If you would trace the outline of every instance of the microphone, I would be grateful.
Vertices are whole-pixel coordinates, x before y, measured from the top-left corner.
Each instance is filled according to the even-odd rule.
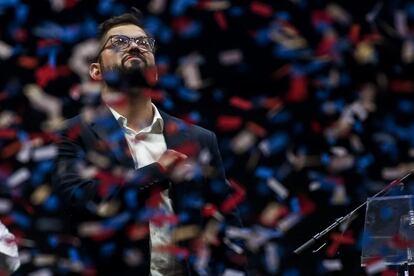
[[[356,212],[367,204],[368,200],[367,200],[361,204],[349,213],[347,215],[337,218],[333,223],[323,230],[315,235],[310,239],[293,251],[297,256],[314,244],[328,233],[339,225],[351,218]],[[395,180],[390,183],[385,187],[370,198],[375,198],[385,193],[390,189],[395,186],[402,184],[404,180],[411,176],[413,172],[411,171],[400,178]],[[410,210],[410,223],[414,224],[414,210]]]

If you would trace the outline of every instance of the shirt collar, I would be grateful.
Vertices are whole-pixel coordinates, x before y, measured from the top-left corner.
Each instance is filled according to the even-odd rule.
[[[138,133],[127,126],[127,118],[118,113],[117,111],[108,106],[113,115],[123,129],[129,133],[133,133],[138,134],[143,132],[150,133],[156,133],[161,134],[163,133],[164,125],[164,121],[155,105],[152,103],[154,114],[152,121],[152,123],[148,126],[140,130]]]

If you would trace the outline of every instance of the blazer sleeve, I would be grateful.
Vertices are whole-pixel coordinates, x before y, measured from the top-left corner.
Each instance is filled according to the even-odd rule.
[[[66,131],[61,134],[57,144],[58,152],[55,162],[55,169],[52,175],[52,182],[55,190],[65,202],[66,206],[77,208],[83,208],[91,203],[98,204],[118,196],[121,191],[130,188],[135,188],[142,191],[147,191],[152,187],[156,186],[165,180],[166,176],[161,166],[156,162],[139,169],[123,168],[118,165],[122,172],[114,174],[112,166],[106,169],[98,169],[94,174],[88,176],[85,172],[87,165],[86,158],[88,151],[82,138],[78,137],[75,139]]]

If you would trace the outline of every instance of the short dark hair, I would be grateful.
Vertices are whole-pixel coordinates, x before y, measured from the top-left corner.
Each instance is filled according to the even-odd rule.
[[[106,20],[99,25],[98,39],[101,41],[105,36],[108,31],[114,27],[120,25],[130,24],[135,25],[141,28],[145,31],[143,21],[143,16],[141,12],[141,11],[134,7],[132,7],[130,12],[122,14],[122,15],[112,17]]]
[[[131,11],[127,13],[121,14],[122,15],[112,17],[104,21],[99,25],[98,30],[98,37],[99,43],[103,43],[102,38],[103,40],[105,36],[109,30],[116,26],[130,24],[135,25],[139,27],[144,30],[145,34],[146,32],[143,22],[143,16],[142,12],[138,9],[134,7],[131,7]],[[100,52],[97,54],[93,60],[95,62],[100,62]]]

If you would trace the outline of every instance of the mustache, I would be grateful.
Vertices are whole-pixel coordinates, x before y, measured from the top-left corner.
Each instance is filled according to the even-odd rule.
[[[147,64],[146,59],[144,57],[142,53],[138,50],[135,50],[133,49],[126,53],[126,54],[123,59],[123,63],[124,62],[128,59],[132,57],[136,57],[140,59],[146,66]]]

